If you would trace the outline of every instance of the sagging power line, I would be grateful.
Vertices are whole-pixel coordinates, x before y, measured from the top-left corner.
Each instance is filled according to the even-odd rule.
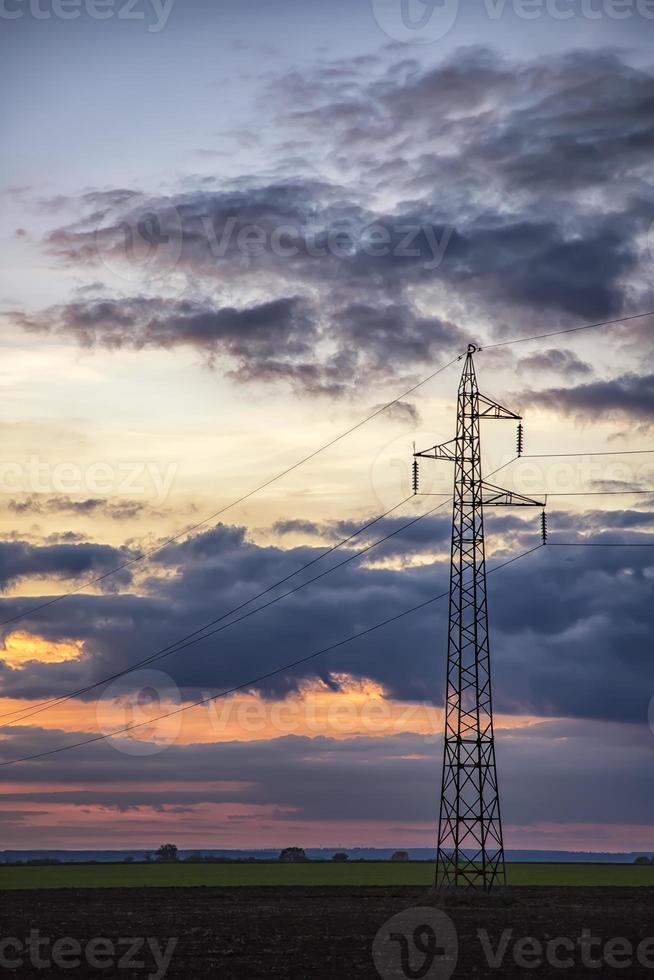
[[[0,627],[21,621],[27,617],[97,585],[121,571],[149,558],[203,526],[215,520],[231,509],[282,479],[336,444],[369,422],[375,419],[445,371],[465,355],[458,355],[388,402],[302,458],[240,496],[205,518],[187,527],[142,553],[130,558],[99,575],[87,580],[71,590],[34,605],[7,619],[0,621]],[[524,336],[480,347],[480,351],[559,336],[599,328],[633,320],[654,316],[653,310],[617,318],[531,336]]]
[[[341,547],[401,507],[412,497],[407,497],[384,513],[364,525],[302,566],[237,606],[145,658],[79,689],[71,691],[37,704],[0,715],[0,720],[14,718],[13,724],[18,724],[69,701],[87,694],[101,686],[123,677],[137,670],[189,648],[218,633],[230,628],[286,598],[344,566],[358,559],[396,535],[400,534],[423,519],[435,513],[447,504],[447,499],[436,507],[413,519],[340,562],[283,594],[274,598],[240,617],[214,629],[209,628],[222,622],[254,601],[266,595]],[[511,460],[489,474],[493,475],[510,464]]]
[[[33,761],[127,734],[146,726],[242,691],[250,689],[279,674],[286,673],[302,665],[402,619],[448,596],[449,592],[443,592],[403,611],[308,655],[251,678],[230,688],[167,712],[121,729],[19,758],[1,761],[0,768]],[[543,546],[539,545],[512,557],[489,570],[489,575],[509,566],[539,550]]]

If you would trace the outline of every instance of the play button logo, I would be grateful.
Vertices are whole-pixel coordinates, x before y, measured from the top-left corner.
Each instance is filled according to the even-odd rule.
[[[454,923],[445,913],[438,909],[427,907],[418,907],[405,910],[386,921],[375,937],[372,950],[375,967],[382,980],[450,980],[456,967],[458,959],[458,939]]]
[[[459,0],[371,0],[374,17],[382,30],[392,39],[409,44],[430,44],[446,36],[456,24],[459,8]]]

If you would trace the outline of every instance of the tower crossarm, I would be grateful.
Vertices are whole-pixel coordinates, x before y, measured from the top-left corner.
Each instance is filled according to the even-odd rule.
[[[481,394],[477,394],[478,406],[474,416],[479,419],[507,419],[520,420],[522,417],[491,399]]]
[[[483,496],[482,499],[483,506],[536,506],[541,508],[545,506],[544,502],[535,500],[514,491],[508,490],[498,487],[486,482],[482,482],[481,487]]]
[[[414,457],[420,457],[439,460],[440,459],[455,461],[456,457],[456,437],[444,443],[434,446],[424,451],[414,452]]]

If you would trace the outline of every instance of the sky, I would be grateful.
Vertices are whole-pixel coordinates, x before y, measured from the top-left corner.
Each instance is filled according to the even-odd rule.
[[[439,790],[448,606],[442,599],[343,645],[339,642],[448,590],[452,471],[447,462],[422,463],[420,496],[411,497],[411,452],[453,437],[461,353],[473,342],[480,390],[524,416],[526,456],[516,461],[514,423],[483,425],[484,469],[506,488],[547,500],[551,543],[623,544],[625,547],[545,547],[488,576],[499,779],[507,848],[654,852],[653,561],[654,535],[654,491],[653,468],[654,380],[653,316],[544,339],[531,338],[654,309],[654,110],[653,4],[643,0],[442,0],[276,0],[135,0],[5,0],[0,5],[3,86],[13,94],[3,107],[0,254],[0,848],[155,848],[166,839],[185,847],[433,847]],[[538,510],[487,509],[486,548],[489,570],[540,544]],[[218,632],[178,652],[168,647],[212,621]],[[8,762],[100,736],[104,739],[19,764]],[[157,721],[156,717],[235,687],[237,692]],[[265,674],[328,647],[327,652],[280,674]],[[111,679],[162,650],[168,655]]]

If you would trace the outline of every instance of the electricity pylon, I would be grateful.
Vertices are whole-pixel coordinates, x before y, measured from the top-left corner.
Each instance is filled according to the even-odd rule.
[[[517,419],[521,417],[478,392],[473,357],[477,347],[469,345],[458,393],[457,433],[455,439],[414,454],[414,456],[455,462],[452,534],[444,748],[437,862],[437,887],[470,886],[490,890],[495,884],[505,884],[504,854],[493,728],[483,507],[515,505],[543,507],[542,503],[483,481],[481,472],[480,421],[486,419]]]

